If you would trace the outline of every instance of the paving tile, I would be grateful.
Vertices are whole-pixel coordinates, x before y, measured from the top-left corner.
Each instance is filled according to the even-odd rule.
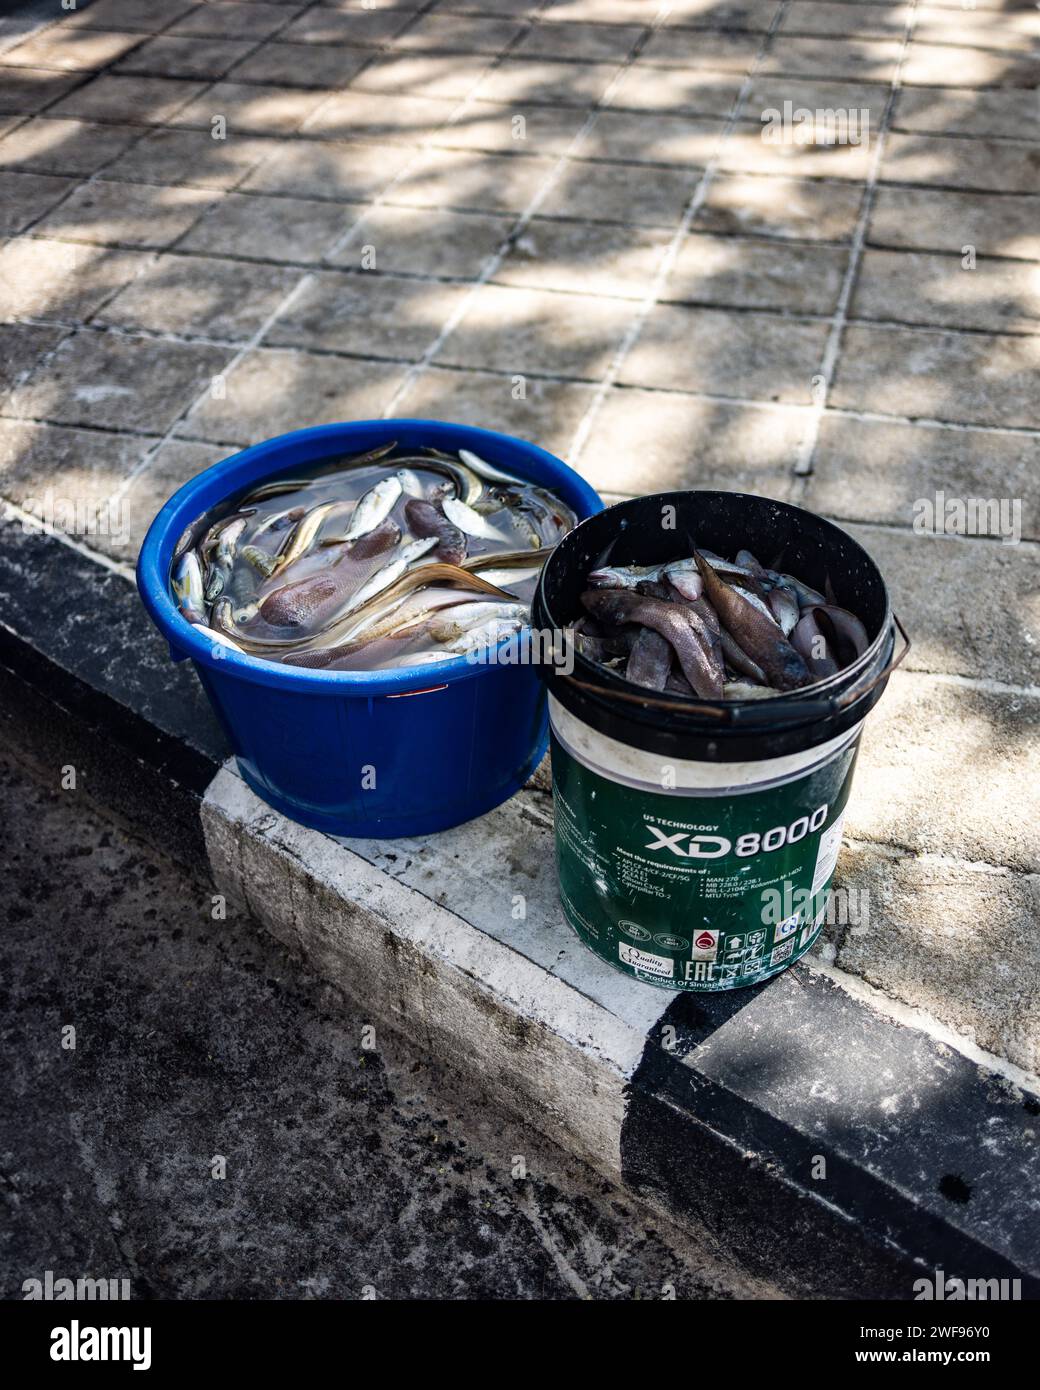
[[[294,3],[292,10],[281,4],[250,3],[246,9],[239,3],[207,3],[198,6],[189,14],[172,25],[169,32],[176,35],[199,36],[233,39],[246,39],[255,42],[268,37],[287,25],[302,6]]]
[[[211,207],[210,212],[195,225],[181,244],[182,249],[225,255],[293,262],[316,262],[356,221],[361,208],[336,202],[238,193],[229,193]]]
[[[564,459],[574,434],[593,396],[593,386],[525,378],[519,387],[514,376],[427,368],[401,399],[395,412],[399,416],[440,419],[494,429],[533,441]]]
[[[665,302],[708,304],[781,310],[805,314],[830,314],[835,311],[848,259],[845,249],[788,245],[778,242],[758,242],[702,235],[686,236],[660,297]]]
[[[214,84],[201,96],[171,116],[171,124],[211,128],[214,116],[224,116],[229,134],[248,132],[283,136],[294,133],[303,123],[327,98],[326,92],[299,89],[291,90],[275,86],[241,83],[227,80]]]
[[[778,32],[785,36],[795,34],[808,36],[853,37],[902,38],[910,6],[905,4],[841,3],[826,3],[819,0],[790,0],[778,27]]]
[[[724,120],[671,116],[660,113],[605,109],[596,116],[595,123],[581,145],[579,157],[653,164],[677,164],[704,168],[717,153],[726,124]]]
[[[868,550],[882,570],[896,610],[914,641],[905,663],[907,669],[1033,686],[1040,684],[1040,547],[1033,545],[1006,545],[990,540],[916,534],[912,530],[847,524],[846,529]]]
[[[556,168],[557,160],[535,156],[523,158],[489,155],[478,159],[469,153],[451,150],[434,149],[421,156],[385,196],[393,203],[478,211],[523,212]]]
[[[826,136],[821,144],[782,139],[772,144],[764,138],[764,129],[748,128],[737,125],[724,140],[719,156],[719,168],[730,171],[800,177],[818,177],[862,181],[869,175],[874,154],[867,144],[854,144],[829,143]]]
[[[740,74],[714,72],[709,69],[669,69],[636,64],[624,71],[612,93],[611,108],[657,111],[673,115],[728,116],[741,90]]]
[[[636,308],[631,301],[570,295],[486,284],[472,297],[460,324],[449,336],[434,360],[436,364],[497,370],[511,374],[556,376],[590,380],[598,379],[610,364]]]
[[[513,224],[514,218],[469,213],[445,212],[436,209],[380,206],[365,214],[357,225],[349,243],[328,259],[330,264],[352,269],[373,269],[384,272],[464,279],[474,279],[490,256],[499,248]]]
[[[903,69],[902,80],[907,85],[947,86],[953,74],[959,87],[990,87],[1035,88],[1040,80],[1040,58],[1008,50],[992,51],[973,48],[925,44],[915,41],[911,46]]]
[[[136,77],[102,74],[65,97],[49,110],[49,115],[78,117],[89,120],[163,125],[204,90],[204,84],[183,80],[149,77]]]
[[[868,249],[861,264],[850,311],[853,318],[883,319],[908,323],[987,330],[995,332],[1037,332],[1040,328],[1040,265],[977,258],[973,269],[966,269],[959,256]]]
[[[840,78],[879,83],[890,83],[894,77],[901,50],[901,44],[892,40],[843,38],[806,38],[781,36],[775,39],[763,61],[761,70],[765,74],[819,75],[825,78]]]
[[[618,379],[620,384],[674,389],[776,402],[809,403],[812,377],[817,374],[827,334],[827,324],[715,310],[659,305],[652,311],[637,342],[622,365]]]
[[[421,96],[459,101],[475,89],[483,74],[494,60],[476,55],[461,62],[458,55],[408,51],[373,57],[368,49],[370,61],[351,81],[352,90],[376,92],[392,97],[404,93]],[[354,54],[361,54],[366,50],[356,49]]]
[[[310,141],[301,139],[293,142],[280,142],[243,182],[242,188],[257,192],[286,193],[304,197],[323,197],[359,201],[376,196],[413,157],[413,151],[399,146],[358,142]]]
[[[419,145],[450,118],[457,105],[454,100],[440,100],[415,96],[403,96],[390,101],[384,94],[348,91],[332,96],[307,123],[307,134],[313,136],[395,141],[411,145]]]
[[[87,176],[108,163],[141,137],[141,128],[111,126],[58,118],[38,117],[28,121],[0,140],[0,167],[71,176]]]
[[[300,278],[298,270],[218,259],[163,255],[96,314],[95,322],[124,328],[235,341],[249,340],[265,324]]]
[[[879,176],[882,182],[928,184],[957,188],[1008,193],[1035,193],[1040,187],[1040,146],[1029,146],[986,139],[972,140],[892,133],[887,139]]]
[[[62,19],[62,27],[84,29],[97,28],[120,32],[155,32],[166,27],[195,8],[192,0],[94,0],[87,7],[67,13]]]
[[[659,65],[681,68],[706,67],[716,71],[730,71],[741,74],[746,72],[761,48],[762,38],[756,34],[707,31],[688,29],[668,28],[654,31],[641,51],[637,61],[639,65]]]
[[[827,414],[822,420],[805,504],[812,510],[842,519],[912,526],[917,503],[930,499],[934,507],[937,492],[951,499],[1019,499],[1023,539],[1040,539],[1040,439],[1031,436],[945,428],[931,428],[894,422],[864,420]],[[1003,526],[997,513],[988,534],[999,535]]]
[[[56,422],[164,433],[188,404],[221,369],[228,357],[229,350],[128,337],[83,330],[65,339],[46,363],[35,368],[25,383],[12,392],[11,413],[18,416],[52,420]]]
[[[521,110],[488,102],[470,100],[452,121],[432,134],[430,142],[440,147],[555,156],[566,153],[586,121],[588,113],[582,109],[531,105]]]
[[[856,888],[869,894],[869,923],[842,933],[835,964],[895,998],[930,1014],[982,1048],[1035,1073],[1040,1067],[1040,997],[1022,982],[1037,979],[1037,937],[1034,924],[1040,914],[1040,887],[1034,877],[1013,873],[999,873],[940,861],[922,860],[912,854],[879,853],[868,846],[844,846],[835,885]]]
[[[139,460],[150,443],[139,436],[0,419],[0,490],[10,501],[91,546],[125,562],[131,559],[128,509],[108,505],[108,500]]]
[[[618,70],[618,64],[604,63],[575,64],[562,61],[535,59],[507,58],[487,73],[475,89],[474,95],[479,99],[517,106],[528,102],[588,107],[601,99]]]
[[[767,72],[755,77],[740,111],[741,119],[753,120],[761,127],[776,113],[783,117],[788,113],[811,112],[824,131],[830,126],[843,139],[845,130],[858,137],[865,134],[871,142],[880,129],[887,103],[889,88],[885,85],[872,85],[865,81],[819,79],[813,76],[780,76]]]
[[[991,10],[970,8],[962,5],[955,10],[920,4],[915,10],[914,40],[992,49],[1004,48],[1025,51],[1035,50],[1040,40],[1040,15],[1024,5],[1017,9],[1000,3],[994,7],[1002,13],[994,14]]]
[[[432,13],[419,16],[394,42],[395,50],[429,48],[464,53],[481,53],[497,55],[522,32],[523,25],[506,18],[468,17]]]
[[[145,35],[98,31],[70,30],[61,24],[43,30],[0,55],[0,67],[37,67],[65,71],[87,72],[102,68],[142,42]]]
[[[277,42],[268,42],[241,60],[231,71],[230,76],[236,82],[331,90],[346,85],[374,56],[371,48],[340,46],[312,46],[302,50],[300,45]]]
[[[645,30],[643,25],[580,24],[569,22],[533,25],[513,49],[515,55],[525,58],[543,57],[593,61],[622,62]]]
[[[81,76],[59,73],[52,70],[21,68],[4,69],[3,80],[0,84],[0,114],[27,116],[48,107],[77,86],[82,80]]]
[[[204,39],[162,35],[147,40],[113,66],[113,71],[117,73],[155,75],[169,77],[218,79],[223,76],[250,51],[254,44],[248,41],[230,41],[218,39]]]
[[[1040,339],[1036,336],[995,336],[980,334],[955,334],[938,330],[912,329],[886,329],[851,325],[846,331],[829,402],[835,406],[914,418],[989,425],[1036,428],[1035,377],[1040,365]]]
[[[403,9],[370,9],[360,8],[348,11],[340,11],[318,6],[309,9],[289,24],[279,35],[282,40],[297,43],[320,44],[360,44],[381,47],[413,22],[416,13]]]
[[[0,251],[0,317],[27,316],[73,321],[88,318],[107,299],[130,281],[149,261],[143,253],[109,250],[87,245],[36,238],[21,238],[8,241]]]
[[[1040,260],[1040,198],[1010,195],[997,198],[981,198],[976,194],[939,190],[886,187],[876,188],[867,240],[872,245],[962,253],[966,246],[974,247],[978,256],[997,255]]]
[[[793,488],[793,466],[805,424],[803,412],[750,407],[673,393],[614,388],[609,392],[593,424],[586,448],[575,466],[598,490],[627,495],[691,488],[738,490],[787,499]]]
[[[680,27],[737,30],[765,33],[769,28],[777,7],[771,0],[712,0],[671,0],[665,25]]]
[[[79,179],[32,173],[12,172],[0,172],[0,235],[8,236],[17,234],[34,223],[72,190],[77,187]]]
[[[261,349],[249,353],[224,378],[224,398],[208,396],[178,429],[181,435],[241,445],[251,444],[301,427],[346,420],[380,417],[406,373],[404,368],[395,364],[314,355],[304,352]]]
[[[640,299],[648,292],[673,235],[667,231],[535,218],[526,228],[493,278],[496,282],[535,289],[547,289]]]
[[[124,562],[134,563],[148,529],[160,509],[176,490],[206,468],[226,457],[229,451],[226,446],[171,439],[161,446],[132,481],[117,504],[105,508],[105,512],[119,525],[112,535],[103,532],[90,540],[91,547]]]
[[[1036,815],[1012,813],[1040,777],[1040,701],[1017,695],[993,695],[920,674],[897,672],[866,722],[853,792],[845,819],[845,836],[971,863],[1003,865],[1035,874],[1040,864]]]
[[[162,248],[172,243],[190,227],[213,201],[213,194],[204,190],[105,181],[83,184],[33,229],[42,235],[104,244]]]
[[[324,349],[360,355],[416,361],[435,340],[442,326],[464,301],[467,291],[462,286],[375,274],[328,274],[316,274],[305,291],[300,294],[269,331],[266,341],[273,345]]]
[[[544,13],[544,20],[551,21],[620,23],[647,22],[647,7],[643,0],[553,0]]]
[[[898,95],[892,123],[893,129],[930,131],[940,134],[962,134],[1017,138],[1032,131],[1036,133],[1037,106],[1035,93],[1016,89],[986,90],[946,87],[937,89],[903,88]]]
[[[541,214],[563,216],[650,226],[673,227],[678,223],[698,184],[702,171],[695,168],[660,168],[638,165],[582,162],[569,164],[538,209]]]
[[[849,183],[825,183],[765,176],[722,175],[714,178],[692,224],[693,228],[720,232],[845,242],[850,240],[857,221],[864,190],[861,185]]]
[[[282,148],[281,144],[256,137],[233,136],[225,140],[214,140],[209,131],[160,129],[150,132],[133,147],[106,166],[101,177],[106,180],[168,184],[184,184],[195,187],[223,190],[232,187],[274,150]]]
[[[6,413],[11,407],[10,392],[21,376],[27,374],[43,356],[57,346],[67,332],[64,328],[48,326],[21,324],[0,324],[0,408]]]

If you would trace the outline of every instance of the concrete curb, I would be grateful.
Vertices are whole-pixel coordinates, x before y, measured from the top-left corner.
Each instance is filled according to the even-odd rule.
[[[254,795],[224,758],[223,738],[189,669],[171,666],[129,583],[61,540],[0,525],[0,685],[8,734],[84,770],[84,788],[162,848],[210,873],[218,891],[241,902],[272,933],[370,1012],[371,1022],[400,1032],[495,1103],[505,1106],[681,1223],[706,1229],[750,1270],[810,1296],[913,1298],[915,1282],[940,1268],[956,1279],[1021,1279],[1022,1297],[1040,1297],[1040,1256],[1035,1235],[1040,1186],[1040,1100],[998,1069],[968,1058],[928,1032],[905,1024],[804,964],[757,988],[716,996],[678,996],[630,981],[580,947],[556,904],[549,797],[533,786],[480,820],[422,841],[340,841],[289,822]]]

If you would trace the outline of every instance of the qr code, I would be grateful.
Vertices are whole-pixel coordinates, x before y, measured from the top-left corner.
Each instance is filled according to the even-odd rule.
[[[770,964],[775,965],[789,958],[793,952],[794,946],[794,940],[789,940],[777,946],[773,949],[770,959]]]

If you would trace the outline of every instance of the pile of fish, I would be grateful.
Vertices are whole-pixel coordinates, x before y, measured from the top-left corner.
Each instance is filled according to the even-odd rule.
[[[822,681],[854,661],[868,648],[868,634],[859,618],[794,577],[762,566],[748,550],[740,550],[732,562],[700,549],[692,557],[648,567],[599,568],[590,572],[582,602],[586,612],[573,627],[577,650],[642,687],[705,698],[742,700],[768,697]]]
[[[179,539],[171,570],[171,588],[183,616],[217,643],[262,659],[316,669],[379,669],[441,660],[490,648],[528,622],[528,605],[544,558],[577,520],[572,511],[548,491],[503,471],[464,449],[454,456],[431,448],[398,454],[394,441],[366,454],[334,460],[300,477],[268,482],[196,520]]]

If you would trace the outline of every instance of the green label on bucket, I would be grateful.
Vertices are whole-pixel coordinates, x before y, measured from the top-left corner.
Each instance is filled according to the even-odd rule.
[[[755,984],[788,967],[811,947],[822,928],[827,893],[841,844],[842,823],[858,747],[856,738],[820,766],[779,785],[700,796],[660,792],[615,782],[588,769],[552,735],[552,751],[557,858],[562,902],[567,919],[586,945],[613,966],[640,979],[676,990],[717,991]]]

